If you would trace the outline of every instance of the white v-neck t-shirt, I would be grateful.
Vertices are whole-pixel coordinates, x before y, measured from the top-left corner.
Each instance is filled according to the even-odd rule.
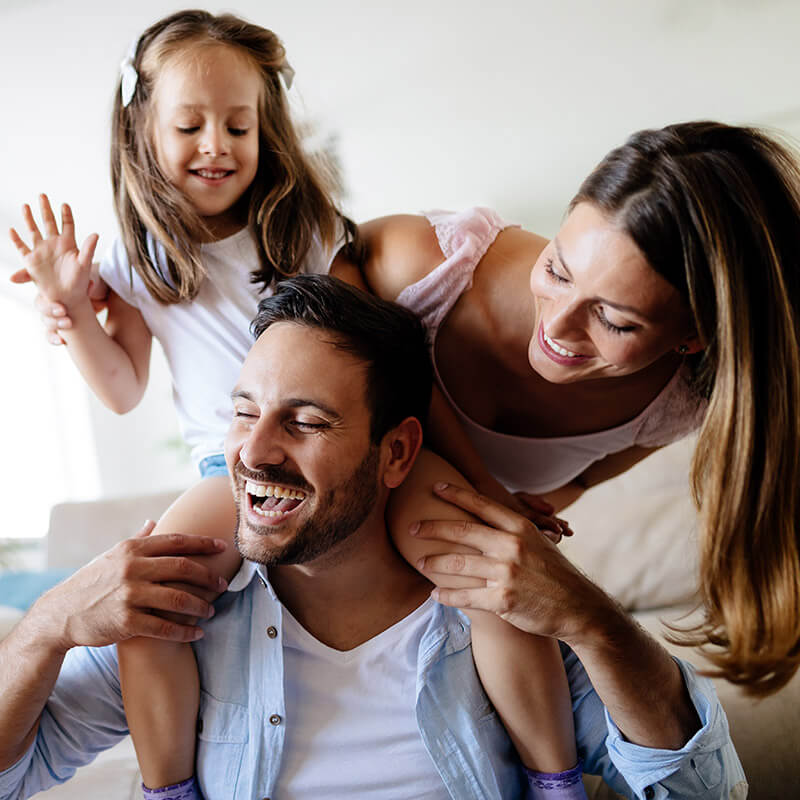
[[[365,643],[349,651],[338,651],[320,643],[283,608],[282,614],[286,712],[284,756],[275,790],[275,800],[341,800],[345,798],[368,798],[372,800],[395,800],[399,798],[416,798],[420,800],[444,800],[450,796],[421,738],[416,717],[418,648],[435,606],[430,598],[408,616]]]

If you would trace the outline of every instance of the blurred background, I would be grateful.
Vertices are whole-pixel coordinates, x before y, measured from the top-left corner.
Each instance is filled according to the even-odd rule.
[[[295,0],[281,4],[241,0],[235,6],[208,10],[231,10],[280,34],[297,75],[290,96],[298,117],[313,124],[315,142],[336,151],[345,179],[344,211],[358,221],[389,213],[488,205],[538,233],[552,235],[582,177],[609,150],[636,129],[696,118],[762,125],[799,137],[800,5],[792,0],[559,0],[456,0],[354,1]],[[0,466],[4,526],[0,538],[32,547],[45,534],[50,505],[66,499],[84,500],[184,487],[195,478],[177,434],[169,381],[160,352],[155,352],[150,385],[142,405],[122,418],[108,411],[88,393],[64,350],[46,345],[32,303],[34,291],[6,281],[20,261],[5,232],[21,223],[20,205],[46,190],[54,204],[72,203],[80,239],[97,230],[102,253],[116,233],[108,173],[109,118],[118,65],[132,40],[150,23],[184,5],[141,0],[118,12],[99,0],[0,0],[0,151],[5,159],[0,194],[0,327],[4,389],[0,395],[0,431],[6,454]]]

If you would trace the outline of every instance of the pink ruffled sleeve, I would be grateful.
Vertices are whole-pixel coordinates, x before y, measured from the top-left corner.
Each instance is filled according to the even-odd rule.
[[[493,209],[475,207],[459,213],[437,210],[424,213],[434,230],[445,260],[421,280],[405,288],[395,301],[417,313],[432,336],[440,324],[462,293],[471,287],[474,270],[500,231],[509,226]]]

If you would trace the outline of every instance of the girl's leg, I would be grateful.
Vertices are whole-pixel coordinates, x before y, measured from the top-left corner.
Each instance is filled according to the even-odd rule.
[[[196,726],[199,698],[199,684],[196,661],[190,644],[164,641],[141,637],[118,644],[120,679],[126,715],[145,786],[152,788],[175,785],[194,775]],[[229,547],[218,556],[197,558],[229,581],[237,570],[241,559],[232,541],[236,522],[234,503],[227,475],[205,478],[179,497],[160,519],[153,534],[179,533],[209,536],[226,540]],[[207,592],[204,599],[211,600],[216,596]],[[197,594],[197,587],[190,588]]]
[[[525,633],[490,612],[470,612],[474,660],[484,688],[502,720],[525,766],[541,772],[555,773],[573,769],[577,760],[571,703],[568,685],[557,641]],[[400,553],[413,565],[423,556],[454,551],[475,552],[468,547],[416,539],[408,534],[409,525],[421,519],[465,519],[466,513],[438,499],[430,488],[438,480],[461,486],[468,485],[454,468],[429,451],[423,451],[407,480],[393,493],[386,513],[389,530]],[[446,587],[451,588],[471,587],[483,583],[477,579],[448,577]]]

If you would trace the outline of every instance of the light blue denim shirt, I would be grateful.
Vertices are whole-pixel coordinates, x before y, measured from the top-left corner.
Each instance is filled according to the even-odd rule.
[[[283,693],[282,606],[260,569],[247,563],[217,603],[217,615],[205,625],[206,637],[195,644],[202,688],[198,729],[197,761],[200,784],[206,800],[272,798],[280,766],[288,718]],[[416,715],[422,740],[453,799],[466,800],[525,797],[525,777],[506,733],[483,690],[473,667],[468,620],[457,610],[437,605],[419,646]],[[747,793],[742,769],[729,736],[727,721],[709,680],[698,677],[690,666],[679,663],[703,726],[680,752],[644,748],[625,741],[606,712],[575,655],[565,646],[563,652],[572,695],[578,751],[586,772],[601,774],[609,785],[624,796],[644,798],[742,798]],[[55,689],[44,712],[36,740],[18,763],[0,774],[0,798],[24,798],[63,780],[128,734],[121,698],[115,647],[74,649],[68,653]]]

